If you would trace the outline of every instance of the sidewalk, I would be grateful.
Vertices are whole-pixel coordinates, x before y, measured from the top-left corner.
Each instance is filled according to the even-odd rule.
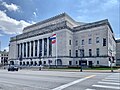
[[[42,71],[59,71],[63,72],[61,71],[66,72],[80,72],[79,68],[78,70],[74,69],[42,69]],[[102,73],[111,73],[111,70],[84,70],[83,68],[82,72],[89,72]],[[113,73],[120,73],[120,69],[116,70],[113,70]]]

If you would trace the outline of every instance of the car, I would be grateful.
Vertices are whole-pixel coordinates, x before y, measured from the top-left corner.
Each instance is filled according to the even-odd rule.
[[[8,71],[18,71],[18,67],[16,66],[9,66],[8,69]]]

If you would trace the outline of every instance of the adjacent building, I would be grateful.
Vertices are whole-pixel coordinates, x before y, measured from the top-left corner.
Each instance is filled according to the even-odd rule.
[[[114,59],[114,63],[116,59],[115,54],[116,56],[116,44],[113,31],[110,24],[107,19],[90,23],[88,23],[78,22],[74,20],[69,16],[65,13],[61,14],[53,17],[37,23],[30,26],[26,27],[23,29],[23,33],[14,37],[11,37],[10,41],[9,52],[9,60],[11,64],[28,65],[77,65],[81,65],[82,61],[82,64],[92,66],[90,65],[109,66],[111,61]],[[53,34],[57,37],[53,38],[57,41],[53,44],[52,45],[52,40],[50,39],[53,35]]]
[[[120,39],[117,39],[116,42],[116,65],[120,66]]]
[[[5,49],[4,51],[0,51],[0,65],[7,65],[8,63],[8,53]]]

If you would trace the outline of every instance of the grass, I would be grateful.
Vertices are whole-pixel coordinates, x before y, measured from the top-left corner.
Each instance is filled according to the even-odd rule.
[[[83,70],[111,70],[111,68],[112,67],[94,67],[90,68],[83,68]],[[56,70],[54,69],[59,70],[80,70],[80,68],[76,67],[77,68],[73,67],[75,68],[70,67],[72,68],[51,68],[49,69],[53,70],[51,69]],[[119,69],[120,67],[113,67],[112,69],[115,70]]]

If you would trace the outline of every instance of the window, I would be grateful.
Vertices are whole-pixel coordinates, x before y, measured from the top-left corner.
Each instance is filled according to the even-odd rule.
[[[44,61],[43,64],[46,64],[46,61]]]
[[[69,45],[71,45],[71,40],[69,40]]]
[[[88,43],[91,44],[92,43],[92,39],[90,38]]]
[[[96,43],[99,43],[99,37],[96,37]]]
[[[78,50],[76,50],[76,57],[78,57]]]
[[[71,58],[71,50],[69,50],[69,55]]]
[[[78,61],[76,61],[76,64],[78,64]]]
[[[78,41],[76,39],[76,46],[78,46]]]
[[[84,57],[84,49],[80,49],[80,57]]]
[[[91,58],[92,54],[92,49],[89,49],[89,55]]]
[[[24,43],[24,57],[26,57],[26,43]]]
[[[69,61],[69,65],[72,65],[72,61]]]
[[[84,40],[82,40],[82,45],[84,45]]]
[[[103,38],[103,46],[106,46],[106,38]]]
[[[97,64],[99,64],[99,61],[97,61]]]
[[[37,56],[37,48],[38,42],[39,41],[35,40],[35,56]]]
[[[96,55],[99,56],[99,48],[97,48],[96,51]]]
[[[47,38],[44,38],[44,56],[47,56]]]

